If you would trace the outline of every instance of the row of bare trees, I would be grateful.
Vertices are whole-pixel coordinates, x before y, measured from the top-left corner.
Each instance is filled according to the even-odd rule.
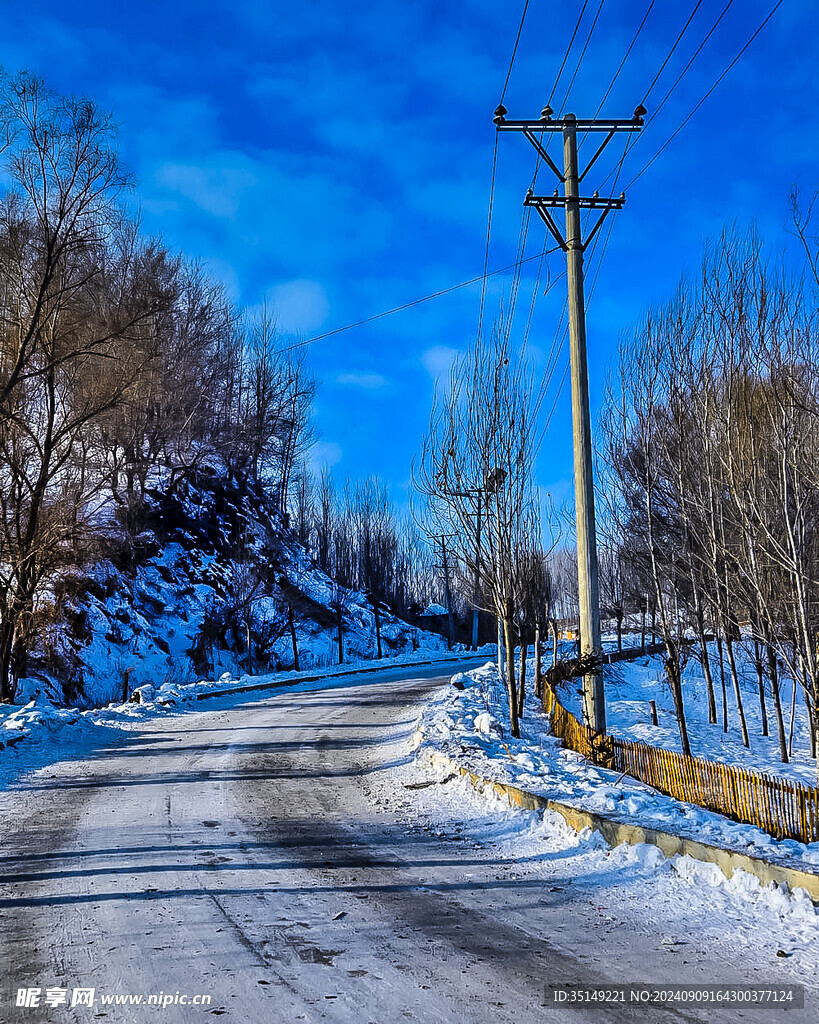
[[[56,96],[40,80],[24,75],[0,78],[0,534],[0,700],[12,699],[36,631],[38,608],[59,570],[87,559],[103,524],[117,522],[126,533],[138,531],[146,497],[153,488],[171,488],[206,465],[268,486],[281,508],[287,507],[291,482],[309,439],[309,410],[315,386],[301,361],[280,349],[273,321],[267,314],[245,326],[220,287],[157,241],[144,238],[123,212],[123,195],[132,184],[119,158],[113,122],[90,101]]]
[[[782,699],[783,672],[798,684],[807,712],[814,756],[819,722],[819,341],[815,293],[780,260],[766,258],[759,238],[728,232],[706,251],[699,280],[682,285],[671,302],[647,316],[640,330],[622,345],[617,381],[611,388],[603,431],[604,492],[610,497],[612,591],[620,615],[652,605],[665,646],[668,678],[675,703],[683,751],[690,752],[680,674],[686,658],[695,654],[702,663],[711,722],[718,721],[717,690],[721,689],[723,728],[727,730],[730,702],[746,747],[750,739],[736,643],[748,643],[755,664],[762,731],[776,730],[781,760],[788,761],[793,739],[793,709],[788,727]],[[713,634],[718,644],[720,671],[712,663],[707,640]],[[733,698],[726,695],[726,673]]]
[[[330,471],[325,468],[313,484],[304,515],[306,523],[304,539],[318,566],[343,587],[363,592],[375,605],[386,604],[396,614],[402,617],[419,610],[437,595],[428,553],[413,534],[412,526],[399,516],[389,496],[385,483],[374,476],[347,482],[341,489],[337,488]]]
[[[534,461],[537,447],[536,400],[532,367],[524,352],[514,352],[507,327],[501,323],[454,362],[447,385],[436,393],[430,423],[414,472],[415,486],[422,499],[418,518],[429,538],[453,537],[453,574],[462,594],[498,619],[499,654],[505,657],[504,681],[507,689],[512,736],[519,735],[519,718],[522,713],[525,682],[525,654],[522,658],[520,675],[516,675],[515,648],[522,642],[522,653],[543,624],[553,618],[554,584],[548,551],[543,550],[539,494],[534,483]]]

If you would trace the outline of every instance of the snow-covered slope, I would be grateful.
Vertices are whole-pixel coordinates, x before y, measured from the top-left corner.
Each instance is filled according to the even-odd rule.
[[[39,690],[56,703],[88,707],[123,699],[140,686],[181,685],[230,673],[240,675],[292,669],[312,669],[338,664],[338,615],[341,611],[344,662],[377,656],[375,609],[363,594],[341,588],[321,572],[268,505],[262,492],[213,478],[204,485],[178,487],[172,495],[154,495],[144,517],[144,529],[130,539],[117,532],[101,541],[106,558],[56,579],[46,600],[51,612],[17,693],[17,703],[24,703]],[[444,639],[409,625],[382,608],[378,616],[382,656],[447,648]]]

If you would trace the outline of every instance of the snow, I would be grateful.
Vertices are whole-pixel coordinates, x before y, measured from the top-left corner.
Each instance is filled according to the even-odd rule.
[[[596,806],[615,816],[689,830],[702,839],[709,827],[718,827],[711,841],[736,841],[739,847],[754,837],[760,851],[795,864],[813,854],[819,864],[819,850],[779,842],[694,808],[689,808],[593,767],[546,736],[530,700],[522,724],[521,741],[509,738],[503,693],[493,663],[454,676],[466,681],[465,689],[443,688],[424,709],[412,736],[415,759],[377,745],[385,766],[356,778],[362,794],[381,814],[395,813],[401,821],[441,838],[471,844],[474,856],[456,860],[468,866],[451,879],[460,885],[492,864],[492,877],[521,883],[520,895],[504,889],[502,899],[520,899],[521,920],[532,917],[533,900],[567,903],[567,931],[556,935],[558,944],[579,941],[584,929],[625,934],[617,955],[634,940],[637,951],[654,941],[668,952],[669,960],[714,965],[713,950],[721,950],[740,970],[757,963],[763,972],[776,969],[776,979],[803,982],[819,972],[819,919],[806,893],[763,886],[752,876],[737,871],[729,881],[715,867],[684,857],[666,859],[656,847],[644,844],[610,849],[599,835],[588,830],[577,833],[556,812],[522,812],[490,793],[478,794],[466,780],[429,765],[426,755],[432,750],[446,752],[476,772],[583,807]],[[149,720],[199,711],[197,727],[207,724],[195,694],[260,682],[259,678],[231,676],[180,686],[158,680],[143,687],[144,703],[129,702],[94,711],[78,712],[55,708],[41,697],[4,715],[3,730],[18,735],[27,731],[28,741],[3,752],[4,768],[36,764],[38,751],[49,758],[68,746],[70,736],[86,745],[86,754],[129,729],[150,729],[154,739],[174,722]],[[258,711],[266,722],[281,722],[291,694],[367,683],[368,675],[341,680],[337,670],[318,681],[293,673],[273,677],[290,685],[267,696],[283,697]],[[406,744],[406,714],[400,712],[394,732]],[[218,711],[233,706],[226,697],[214,707]],[[248,728],[258,712],[247,708],[247,724]],[[304,751],[304,736],[292,748]],[[456,863],[442,854],[440,864]],[[32,799],[42,799],[35,786]],[[397,667],[390,658],[384,667]]]
[[[789,764],[780,761],[772,697],[766,682],[766,703],[770,735],[763,738],[758,688],[750,645],[736,643],[735,650],[740,686],[749,735],[750,751],[743,746],[736,707],[726,661],[725,666],[730,730],[723,734],[719,658],[715,643],[709,643],[709,655],[716,691],[718,723],[708,723],[707,691],[703,670],[698,658],[691,657],[683,669],[683,694],[689,740],[694,756],[780,776],[811,786],[817,785],[817,761],[810,757],[806,711],[801,693],[796,693],[793,754]],[[621,738],[679,751],[681,747],[671,693],[665,674],[663,655],[605,666],[607,731]],[[579,716],[581,712],[580,683],[576,680],[560,687],[559,698],[566,708]],[[783,713],[788,731],[793,683],[789,677],[781,680]],[[656,701],[659,726],[650,724],[649,700]]]
[[[339,663],[336,607],[341,606],[344,662],[375,658],[378,653],[395,656],[419,650],[445,651],[447,640],[403,621],[383,608],[378,613],[382,651],[378,652],[375,611],[363,593],[341,587],[319,569],[308,553],[258,496],[223,488],[198,490],[191,484],[167,501],[162,526],[137,537],[139,556],[126,557],[115,546],[110,559],[56,576],[38,599],[57,610],[56,621],[44,629],[29,659],[30,678],[21,679],[17,699],[22,704],[40,690],[56,703],[96,708],[146,685],[188,685],[205,675],[237,674],[289,669],[295,662],[288,614],[293,611],[298,663],[302,669],[321,670]],[[246,650],[247,616],[251,619],[253,651]],[[239,551],[233,533],[240,528],[244,539]]]
[[[789,892],[785,886],[762,886],[756,877],[738,869],[729,881],[716,866],[685,856],[667,858],[652,844],[623,844],[611,849],[600,835],[588,829],[577,832],[556,811],[522,811],[487,789],[479,793],[466,778],[454,775],[441,765],[431,766],[425,755],[441,746],[429,737],[428,727],[454,717],[448,709],[471,699],[478,689],[455,696],[447,690],[440,691],[421,715],[414,740],[417,756],[415,771],[438,782],[415,791],[414,807],[404,813],[424,816],[435,835],[457,835],[475,844],[475,857],[490,856],[500,864],[504,880],[537,878],[540,894],[559,893],[561,899],[572,899],[572,917],[586,915],[586,927],[610,930],[620,936],[619,947],[623,951],[634,938],[655,933],[670,954],[680,954],[683,963],[701,962],[704,948],[711,947],[705,961],[712,964],[715,950],[720,964],[739,966],[752,981],[752,971],[768,982],[774,963],[776,979],[809,985],[819,970],[819,913],[804,890]],[[497,739],[484,744],[494,752],[492,777],[504,779],[498,767],[504,759],[513,775],[515,762]],[[473,745],[476,737],[449,726],[455,745]],[[548,761],[530,752],[530,756],[542,772]],[[466,760],[474,771],[480,768],[473,750]],[[519,743],[511,739],[505,741],[514,755]],[[413,778],[411,767],[404,767],[402,777]],[[561,764],[551,766],[560,774]],[[464,764],[464,751],[457,759]]]
[[[212,693],[241,693],[244,687],[270,688],[283,687],[296,691],[307,689],[323,689],[338,685],[340,680],[358,673],[438,662],[463,661],[464,654],[445,655],[431,645],[397,658],[370,659],[360,658],[316,672],[312,670],[280,672],[254,676],[225,672],[217,679],[180,683],[158,679],[135,688],[127,702],[113,702],[102,708],[86,709],[56,707],[41,691],[36,691],[24,706],[0,705],[0,780],[13,777],[36,763],[47,763],[51,755],[58,756],[62,747],[94,742],[94,733],[102,743],[104,730],[130,729],[131,725],[150,717],[201,709],[200,699]]]
[[[423,616],[439,616],[448,614],[446,609],[441,604],[433,603],[428,605],[421,614]]]
[[[548,723],[531,694],[527,694],[526,712],[520,723],[521,738],[517,740],[510,737],[505,692],[500,683],[496,666],[492,661],[467,673],[473,684],[461,690],[451,686],[440,692],[429,704],[419,720],[413,743],[420,754],[439,751],[482,777],[509,784],[544,797],[585,810],[604,814],[616,820],[662,830],[811,872],[819,868],[819,843],[804,844],[788,839],[778,840],[752,826],[738,823],[697,806],[670,798],[631,778],[589,764],[582,755],[562,747],[561,742],[548,734]],[[627,852],[617,856],[634,856]]]

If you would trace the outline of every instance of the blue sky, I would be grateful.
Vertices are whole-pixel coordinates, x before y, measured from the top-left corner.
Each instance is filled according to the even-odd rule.
[[[304,339],[473,277],[482,271],[494,142],[493,110],[499,101],[523,5],[476,0],[466,4],[436,0],[289,4],[250,1],[40,3],[1,3],[0,65],[39,73],[59,92],[88,95],[113,112],[120,126],[122,152],[137,178],[143,228],[207,265],[243,306],[272,305],[282,329]],[[815,72],[819,8],[814,0],[786,0],[746,54],[663,154],[629,190],[626,208],[616,218],[588,311],[592,405],[598,413],[605,369],[624,330],[699,263],[703,240],[731,222],[757,224],[774,247],[786,243],[787,193],[796,181],[808,192],[819,186],[819,86]],[[375,472],[390,483],[395,500],[404,502],[412,459],[428,419],[434,377],[475,334],[481,289],[474,286],[309,347],[309,365],[321,381],[315,420],[321,436],[315,459],[330,462],[339,478]],[[552,106],[588,117],[595,112],[650,1],[590,0]],[[774,0],[734,0],[701,53],[625,161],[618,189],[639,171],[712,84],[769,11]],[[537,116],[552,87],[582,4],[580,0],[531,0],[505,100],[510,116]],[[630,117],[694,5],[657,0],[601,114]],[[535,156],[520,135],[504,134],[499,141],[489,269],[513,263],[521,224],[521,202],[532,175]],[[539,480],[560,498],[570,491],[569,395],[564,387],[540,456]],[[545,364],[563,304],[562,255],[546,260],[554,286],[544,298],[542,281],[530,334],[535,360]],[[726,4],[704,2],[646,104],[651,114]],[[497,277],[487,291],[487,318],[509,301],[510,277]],[[593,190],[616,164],[623,150],[615,144],[586,182]],[[526,319],[536,262],[524,270],[518,309]],[[600,16],[565,104],[563,98],[597,10]],[[531,220],[526,255],[542,248],[545,229]],[[546,409],[551,407],[567,355],[564,349]],[[541,172],[541,190],[551,192],[554,183]]]

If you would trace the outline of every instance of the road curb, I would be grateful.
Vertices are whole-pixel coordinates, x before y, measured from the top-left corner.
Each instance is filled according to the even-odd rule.
[[[368,666],[330,674],[323,673],[307,676],[292,677],[288,679],[272,681],[205,692],[196,694],[197,701],[215,697],[272,689],[282,688],[308,682],[339,678],[343,678],[349,676],[404,668],[409,669],[439,664],[443,665],[460,663],[470,661],[486,660],[486,656],[476,655],[472,657],[457,657],[419,661],[401,664],[382,664],[375,666]]]
[[[484,777],[464,767],[452,758],[438,751],[428,751],[426,756],[431,764],[467,778],[478,792],[488,791],[506,799],[513,806],[529,810],[551,810],[561,815],[568,825],[577,831],[587,828],[599,833],[612,848],[623,843],[633,844],[646,843],[658,847],[666,857],[687,855],[699,861],[715,864],[727,878],[731,878],[736,870],[742,870],[757,877],[762,885],[784,883],[792,892],[796,887],[806,890],[814,904],[819,905],[819,874],[785,866],[768,860],[688,838],[677,834],[619,821],[598,813],[588,811],[503,783]]]

